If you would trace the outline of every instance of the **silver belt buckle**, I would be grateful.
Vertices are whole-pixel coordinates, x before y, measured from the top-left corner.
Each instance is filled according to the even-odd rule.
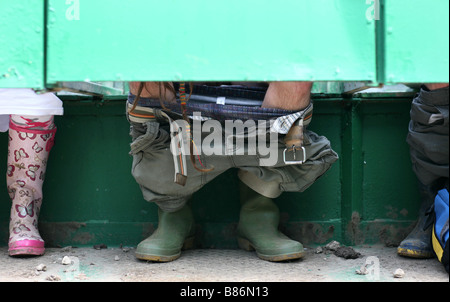
[[[289,150],[288,148],[285,149],[283,153],[283,159],[285,164],[290,165],[299,164],[303,164],[306,160],[306,151],[304,147],[302,145],[301,149],[302,147],[303,156],[303,160],[298,161],[297,159],[296,161],[296,151],[294,145],[292,148],[293,155],[294,153],[293,158],[295,160],[291,161],[287,161],[286,158],[286,152],[290,151]]]

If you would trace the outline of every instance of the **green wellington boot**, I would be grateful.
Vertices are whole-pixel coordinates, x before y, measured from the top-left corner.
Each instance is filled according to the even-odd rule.
[[[432,226],[427,223],[428,219],[427,212],[434,202],[437,191],[443,186],[438,182],[425,186],[419,182],[419,190],[422,202],[420,207],[418,220],[414,228],[410,233],[400,244],[397,249],[398,255],[413,258],[421,258],[425,259],[434,257],[434,254],[432,246]]]
[[[279,209],[272,200],[257,193],[245,185],[241,184],[241,206],[240,218],[237,230],[238,234],[238,243],[240,248],[250,251],[255,250],[259,258],[269,261],[282,261],[302,258],[304,255],[304,250],[302,244],[289,238],[278,230],[279,222]]]
[[[141,242],[137,247],[135,255],[138,259],[159,262],[168,262],[178,259],[181,255],[181,249],[188,249],[193,247],[195,229],[193,215],[190,207],[187,205],[178,211],[173,213],[165,212],[159,209],[158,213],[159,219],[158,227],[154,233],[148,238]]]

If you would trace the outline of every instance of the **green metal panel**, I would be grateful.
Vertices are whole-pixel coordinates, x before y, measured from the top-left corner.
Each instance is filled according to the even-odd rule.
[[[154,0],[137,0],[133,1],[111,0],[70,1],[48,0],[48,63],[47,78],[49,85],[61,81],[122,81],[145,80],[170,81],[258,81],[281,80],[336,81],[376,81],[375,22],[366,19],[366,12],[369,7],[365,1],[329,0],[302,1],[296,0],[277,1],[269,0],[240,0],[218,1],[194,0],[189,1],[175,0],[160,1]]]
[[[385,12],[380,21],[384,22],[385,66],[384,79],[386,83],[393,83],[410,82],[414,83],[429,82],[449,82],[449,0],[441,0],[426,1],[420,0],[385,0]]]
[[[330,0],[310,1],[284,1],[282,6],[270,0],[258,1],[229,1],[225,4],[196,0],[187,3],[180,0],[162,1],[143,1],[95,0],[89,1],[26,0],[18,2],[4,1],[0,2],[0,88],[25,87],[44,88],[44,62],[46,58],[44,48],[44,4],[48,1],[48,83],[52,85],[59,81],[178,80],[206,81],[225,80],[247,81],[287,80],[338,81],[362,81],[392,83],[448,82],[449,70],[449,1],[435,0],[432,4],[419,0],[384,0],[379,20],[367,20],[367,14],[374,4],[361,1]]]
[[[44,19],[44,1],[40,0],[2,1],[0,3],[0,88],[35,88],[40,89],[44,88],[44,28],[45,24]]]
[[[411,100],[412,97],[362,100],[360,106],[362,121],[361,129],[362,135],[361,149],[362,159],[361,169],[363,182],[361,188],[362,206],[359,214],[361,222],[354,240],[356,243],[371,242],[376,238],[387,243],[394,244],[396,237],[406,234],[406,228],[408,224],[404,225],[404,221],[414,221],[417,216],[420,201],[416,177],[412,171],[412,166],[409,153],[409,146],[406,141]]]
[[[363,208],[363,197],[362,186],[363,182],[362,171],[362,117],[358,102],[355,102],[351,99],[343,103],[345,107],[341,121],[343,150],[340,154],[342,165],[342,202],[341,206],[342,212],[342,226],[345,230],[343,239],[354,244],[359,232],[357,232],[359,221],[358,217],[360,216]]]

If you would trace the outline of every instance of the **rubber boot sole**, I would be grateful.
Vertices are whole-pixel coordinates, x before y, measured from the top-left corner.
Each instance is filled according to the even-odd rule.
[[[433,258],[434,256],[432,252],[419,251],[405,248],[399,248],[401,247],[397,248],[397,254],[404,257],[414,258],[421,259],[426,259]]]
[[[10,243],[9,242],[8,249],[9,256],[40,256],[44,254],[45,252],[44,242],[36,240],[21,240]]]
[[[261,253],[258,252],[258,251],[251,242],[246,239],[240,237],[236,240],[238,240],[238,244],[241,249],[248,251],[256,251],[257,256],[261,259],[264,260],[274,262],[279,262],[299,259],[303,258],[305,254],[304,251],[291,253],[284,253],[276,255],[265,255]]]
[[[135,253],[136,258],[143,260],[155,262],[169,262],[173,261],[177,259],[181,256],[181,251],[179,253],[172,255],[156,255],[139,253]],[[191,238],[187,238],[183,244],[182,248],[181,250],[185,250],[192,249],[194,245],[194,237],[189,237]]]
[[[43,248],[36,248],[24,247],[22,248],[17,248],[10,250],[8,250],[9,256],[40,256],[44,254],[45,253],[45,249]]]

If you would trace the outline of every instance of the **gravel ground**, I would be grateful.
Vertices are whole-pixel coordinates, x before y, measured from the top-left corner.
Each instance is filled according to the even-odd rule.
[[[375,281],[390,282],[449,282],[449,276],[440,263],[435,259],[420,260],[401,257],[396,254],[396,249],[382,246],[353,247],[355,252],[361,254],[355,259],[347,259],[335,255],[333,251],[316,247],[307,248],[304,259],[280,263],[267,262],[259,259],[254,252],[248,252],[241,250],[217,250],[213,249],[184,251],[178,260],[167,263],[154,263],[135,259],[134,248],[110,248],[96,249],[92,247],[77,248],[71,247],[47,249],[45,255],[38,257],[14,258],[8,256],[6,247],[0,248],[0,282],[169,282],[349,282],[371,282]],[[394,272],[398,269],[399,276],[395,277]]]

